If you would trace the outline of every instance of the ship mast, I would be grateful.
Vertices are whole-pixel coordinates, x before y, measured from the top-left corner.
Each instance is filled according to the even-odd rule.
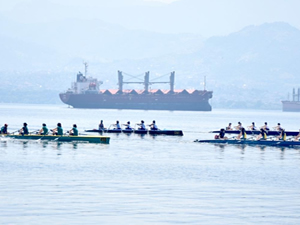
[[[87,62],[83,62],[83,63],[85,67],[85,78],[87,76],[88,64]]]

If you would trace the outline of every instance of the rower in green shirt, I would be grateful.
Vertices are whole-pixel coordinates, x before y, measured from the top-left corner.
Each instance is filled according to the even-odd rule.
[[[70,135],[74,136],[78,136],[78,131],[76,123],[75,125],[74,123],[73,127],[69,132]]]
[[[42,124],[42,129],[40,129],[39,134],[40,135],[47,135],[48,133],[48,129],[45,123]]]
[[[27,123],[23,123],[23,127],[19,130],[19,134],[22,135],[28,135],[29,133],[27,125]]]
[[[61,135],[59,136],[63,135],[63,129],[61,123],[58,123],[56,128],[52,129],[53,135]]]

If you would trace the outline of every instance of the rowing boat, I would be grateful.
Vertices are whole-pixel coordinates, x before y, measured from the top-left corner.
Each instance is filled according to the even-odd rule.
[[[154,135],[174,135],[183,136],[183,134],[182,130],[149,130],[149,134]]]
[[[118,129],[100,130],[94,129],[92,130],[85,130],[85,132],[96,133],[101,133],[105,132],[110,133],[129,133],[142,134],[159,135],[174,135],[183,136],[183,131],[181,130],[149,130],[131,129],[126,129],[120,130],[122,129]]]
[[[278,140],[280,141],[272,140],[249,140],[241,139],[243,140],[229,139],[225,140],[221,139],[205,140],[198,140],[198,139],[194,141],[197,142],[203,143],[222,144],[229,144],[248,145],[259,145],[270,146],[289,147],[300,146],[300,141],[288,141]]]
[[[246,134],[251,135],[259,135],[260,133],[260,131],[258,130],[246,130]],[[269,130],[268,132],[267,130],[267,135],[274,136],[279,135],[280,133],[280,131]],[[299,131],[286,131],[286,136],[297,136],[299,133]],[[225,130],[225,133],[230,134],[238,134],[241,132],[238,130]],[[209,133],[218,133],[221,131],[212,131]]]
[[[19,135],[7,134],[9,135],[4,135],[4,136],[15,139],[32,140],[46,140],[53,141],[66,142],[70,142],[74,141],[77,142],[81,142],[100,143],[109,144],[110,138],[111,137],[105,136],[69,136],[65,135],[61,136],[51,135]]]

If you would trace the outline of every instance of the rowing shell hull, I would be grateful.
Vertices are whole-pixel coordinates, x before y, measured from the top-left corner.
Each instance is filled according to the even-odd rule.
[[[174,135],[183,136],[183,131],[181,130],[146,130],[133,130],[135,129],[129,130],[125,130],[127,129],[121,130],[116,130],[118,129],[112,130],[99,130],[93,129],[95,130],[85,130],[85,132],[97,133],[101,133],[105,132],[110,133],[130,133],[141,134],[145,134],[149,133],[151,135]]]
[[[110,138],[111,137],[103,136],[65,136],[45,135],[6,135],[6,137],[15,138],[13,139],[32,140],[46,140],[53,141],[51,140],[62,142],[71,142],[75,141],[81,142],[100,143],[109,144]]]
[[[212,140],[196,140],[195,142],[205,143],[220,144],[229,144],[248,145],[258,145],[271,146],[288,147],[292,147],[299,146],[300,148],[300,141],[284,141],[266,140],[261,140],[257,141],[251,140],[229,140],[216,139]]]
[[[299,133],[299,131],[286,131],[286,136],[297,136]],[[260,131],[256,130],[255,131],[247,130],[246,129],[246,134],[251,135],[259,135],[260,133]],[[275,131],[271,130],[267,132],[267,135],[274,136],[276,136],[280,134],[280,132],[279,131]],[[238,134],[241,132],[238,130],[226,130],[225,133],[228,134]],[[218,133],[221,131],[213,131],[210,133]]]

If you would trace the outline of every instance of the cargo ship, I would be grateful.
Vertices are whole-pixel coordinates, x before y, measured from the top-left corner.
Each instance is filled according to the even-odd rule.
[[[212,98],[212,91],[205,90],[205,84],[204,86],[204,90],[174,90],[175,72],[170,73],[169,81],[163,82],[151,82],[149,78],[150,77],[149,72],[146,72],[144,76],[144,80],[140,80],[136,82],[127,82],[123,80],[123,75],[122,71],[118,71],[118,89],[113,89],[101,90],[100,87],[103,82],[97,80],[97,79],[87,76],[87,64],[86,67],[84,76],[80,71],[77,75],[76,82],[73,82],[71,87],[65,92],[59,94],[61,101],[66,104],[75,108],[113,109],[130,109],[153,110],[169,110],[176,111],[174,110],[191,111],[211,111],[212,108],[208,100]],[[123,85],[128,83],[143,84],[145,89],[141,90],[132,89],[128,90],[123,89]],[[171,89],[167,90],[155,89],[150,89],[149,86],[158,83],[169,83]]]
[[[300,112],[300,88],[298,88],[298,92],[296,94],[295,89],[293,89],[292,100],[293,101],[282,101],[282,107],[284,108],[282,108],[284,112]]]

